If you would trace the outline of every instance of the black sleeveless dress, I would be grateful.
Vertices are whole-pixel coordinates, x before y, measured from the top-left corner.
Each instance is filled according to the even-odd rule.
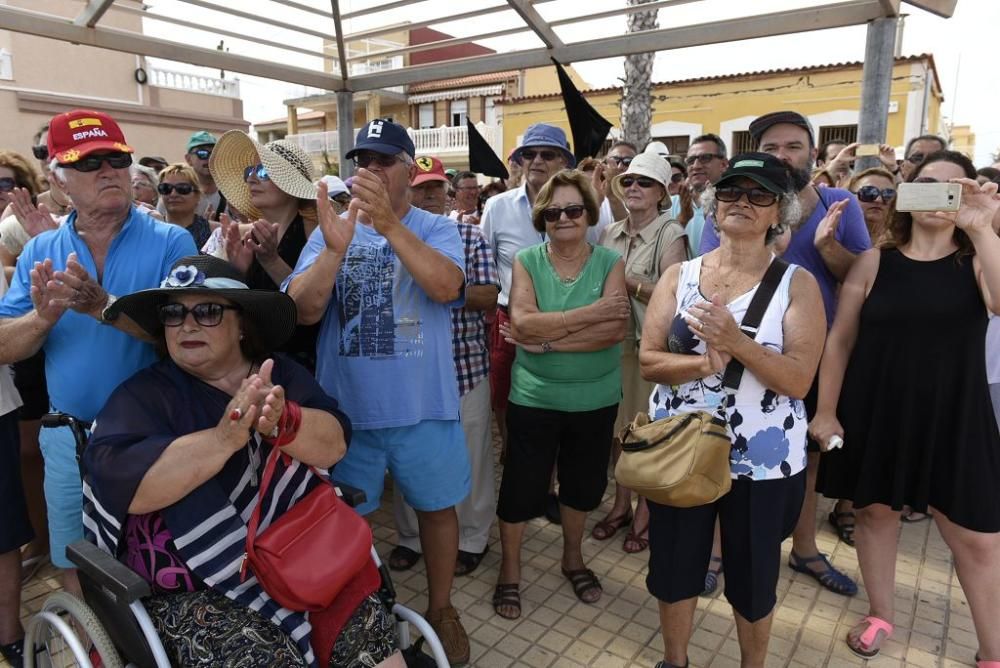
[[[845,429],[844,448],[822,456],[817,488],[827,497],[851,499],[860,507],[879,502],[900,511],[905,504],[922,513],[931,505],[952,521],[968,529],[984,532],[1000,532],[1000,434],[992,411],[983,352],[988,316],[974,273],[972,257],[953,254],[935,261],[915,261],[894,249],[883,250],[876,279],[862,309],[857,341],[848,365],[838,408],[838,417]]]

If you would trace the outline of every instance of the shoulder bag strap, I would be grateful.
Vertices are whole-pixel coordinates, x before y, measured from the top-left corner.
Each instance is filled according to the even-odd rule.
[[[769,266],[749,305],[740,325],[741,331],[750,338],[754,339],[766,311],[789,264],[781,258],[776,257]],[[734,392],[739,388],[745,366],[734,357],[727,366],[725,370],[723,381],[724,386]]]
[[[219,189],[219,203],[217,208],[213,214],[211,220],[216,221],[220,221],[221,214],[226,212],[227,201],[226,197],[223,192]]]

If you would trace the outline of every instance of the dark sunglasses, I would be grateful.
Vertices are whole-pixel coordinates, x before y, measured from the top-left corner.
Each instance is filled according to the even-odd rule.
[[[252,174],[258,181],[269,180],[269,176],[265,167],[261,163],[254,166],[249,166],[244,169],[243,175],[243,179],[245,182],[249,180]]]
[[[923,162],[926,156],[924,153],[914,153],[904,159],[913,164],[917,165]]]
[[[566,217],[571,220],[575,220],[580,218],[585,213],[586,209],[583,205],[571,205],[563,208],[555,207],[545,208],[541,213],[542,217],[545,222],[552,223],[559,221],[564,212]]]
[[[17,185],[15,179],[8,177],[0,178],[0,192],[7,193],[12,191]]]
[[[189,309],[182,304],[176,303],[169,303],[159,306],[159,320],[165,327],[174,327],[181,326],[189,313],[193,315],[195,322],[201,326],[210,327],[217,326],[221,323],[225,310],[242,310],[237,306],[214,303],[199,303]]]
[[[748,189],[736,186],[723,186],[715,189],[716,199],[721,202],[731,203],[736,202],[745,194],[750,204],[761,207],[768,207],[773,205],[777,200],[777,194],[760,188],[754,188]]]
[[[670,179],[672,183],[680,183],[684,180],[685,176],[683,173],[678,172],[671,175]]]
[[[354,162],[357,167],[362,168],[367,168],[373,161],[381,168],[386,169],[390,168],[402,159],[395,155],[376,153],[371,153],[360,153],[354,157]]]
[[[194,155],[201,160],[205,160],[209,159],[212,153],[212,149],[203,148],[199,148],[189,152]]]
[[[625,176],[620,180],[622,188],[628,188],[635,184],[644,189],[652,188],[656,185],[660,185],[654,180],[647,177],[639,177]]]
[[[162,195],[169,195],[175,191],[180,195],[188,195],[194,192],[194,186],[188,183],[173,184],[167,183],[160,183],[157,188],[158,193]]]
[[[633,157],[608,156],[607,159],[615,161],[619,167],[626,167],[630,165],[633,160]]]
[[[725,158],[721,154],[703,153],[698,155],[692,155],[686,156],[684,161],[687,166],[692,166],[697,162],[703,165],[708,165],[714,158]]]
[[[521,151],[521,157],[523,161],[532,162],[536,157],[540,156],[542,160],[548,162],[556,160],[561,155],[557,152],[552,150],[544,150],[538,151],[527,149]]]
[[[36,145],[31,147],[32,152],[35,158],[39,160],[44,160],[48,159],[48,150],[47,145]]]
[[[881,196],[883,203],[888,204],[896,197],[896,190],[892,188],[881,189],[872,185],[867,185],[857,189],[856,195],[859,201],[867,203],[871,203],[876,201]]]
[[[131,154],[125,153],[112,153],[100,155],[91,155],[71,163],[60,163],[60,166],[82,172],[91,172],[100,169],[103,162],[107,162],[113,169],[123,169],[129,167],[133,162]]]

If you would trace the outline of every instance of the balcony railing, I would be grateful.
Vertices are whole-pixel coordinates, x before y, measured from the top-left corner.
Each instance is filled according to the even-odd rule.
[[[149,68],[149,83],[155,86],[205,94],[236,98],[240,98],[240,88],[238,80],[229,80],[170,70],[155,68]]]
[[[466,126],[442,127],[416,130],[408,127],[407,131],[414,143],[417,155],[431,155],[439,157],[449,154],[468,152],[468,132]],[[287,135],[285,139],[295,142],[309,154],[318,155],[325,152],[332,160],[337,156],[339,146],[338,131],[330,131]],[[481,122],[476,124],[476,128],[498,155],[502,153],[502,127],[498,125],[488,125]]]

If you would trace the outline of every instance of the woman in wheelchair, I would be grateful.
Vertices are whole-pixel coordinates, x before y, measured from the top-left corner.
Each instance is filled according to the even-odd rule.
[[[237,272],[224,261],[205,255],[181,259],[159,288],[124,296],[109,307],[107,317],[128,316],[162,344],[166,357],[120,385],[99,415],[82,461],[85,474],[85,522],[88,538],[148,580],[154,595],[144,602],[172,662],[176,666],[404,666],[394,640],[392,618],[376,596],[379,574],[371,560],[340,591],[330,608],[310,613],[282,608],[250,573],[241,575],[249,519],[257,503],[264,465],[272,448],[281,447],[272,483],[263,496],[259,535],[322,482],[310,467],[329,469],[344,455],[351,428],[349,420],[304,368],[284,356],[267,357],[293,333],[297,316],[293,301],[280,292],[248,289]],[[334,559],[339,545],[330,545],[330,557]]]

